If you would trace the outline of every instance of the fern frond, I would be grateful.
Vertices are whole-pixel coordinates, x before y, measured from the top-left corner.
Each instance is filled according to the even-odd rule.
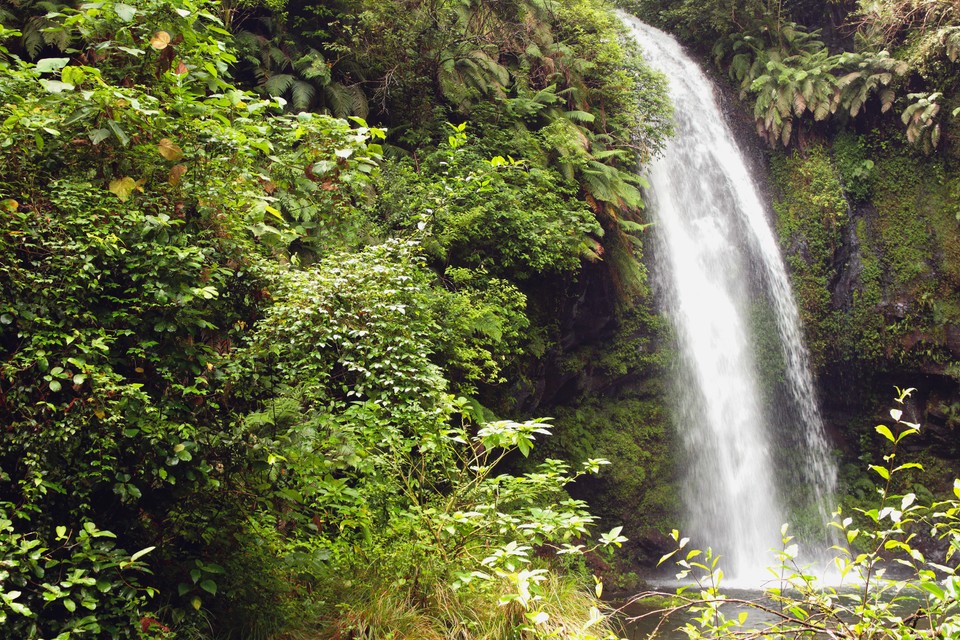
[[[295,77],[291,74],[278,74],[269,77],[263,84],[263,87],[269,96],[281,96],[291,88],[295,81]]]
[[[292,106],[295,110],[302,111],[308,110],[317,92],[316,88],[311,84],[305,81],[297,79],[292,83],[291,90],[291,100]]]
[[[591,123],[595,121],[595,116],[588,112],[578,110],[564,111],[564,115],[567,119],[579,122],[584,122]]]

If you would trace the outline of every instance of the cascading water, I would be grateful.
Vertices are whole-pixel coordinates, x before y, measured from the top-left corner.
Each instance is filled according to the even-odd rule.
[[[815,515],[826,523],[836,477],[817,406],[798,316],[783,263],[756,186],[718,106],[711,83],[671,37],[623,13],[650,66],[666,74],[675,113],[675,134],[661,156],[649,165],[648,203],[656,219],[658,281],[677,335],[681,361],[677,395],[679,427],[688,455],[685,494],[688,516],[687,527],[697,543],[722,555],[725,574],[739,583],[757,585],[770,576],[766,569],[774,561],[770,550],[780,546],[780,525],[786,520],[785,493],[815,506]],[[779,343],[778,380],[763,378],[757,352],[759,319],[769,318],[774,341]],[[798,474],[784,479],[784,471],[800,468]]]

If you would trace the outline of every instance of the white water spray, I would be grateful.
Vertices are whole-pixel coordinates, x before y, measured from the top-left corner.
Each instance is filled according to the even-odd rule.
[[[656,218],[660,286],[677,334],[682,366],[677,393],[681,433],[689,456],[685,493],[689,528],[697,543],[723,555],[724,572],[738,583],[757,585],[771,576],[765,569],[775,562],[771,550],[780,546],[780,527],[784,521],[782,469],[800,463],[804,493],[818,511],[822,523],[828,520],[836,477],[817,404],[799,320],[784,265],[755,184],[717,104],[711,83],[672,37],[622,13],[651,66],[666,74],[675,111],[675,134],[660,157],[650,165],[648,203]],[[781,386],[790,410],[772,406],[770,386],[759,379],[754,320],[760,312],[774,316],[783,361]],[[800,438],[777,432],[791,429],[803,430]],[[778,421],[791,413],[794,417],[785,424]]]

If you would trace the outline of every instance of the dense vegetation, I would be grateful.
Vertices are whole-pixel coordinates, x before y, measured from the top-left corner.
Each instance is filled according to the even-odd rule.
[[[610,632],[590,568],[625,541],[617,528],[602,534],[584,502],[566,494],[574,479],[602,471],[601,447],[520,464],[553,428],[530,413],[542,403],[516,401],[544,358],[569,359],[558,319],[586,287],[586,269],[618,282],[618,311],[647,327],[657,323],[635,304],[649,295],[639,257],[642,201],[634,166],[658,148],[669,127],[662,83],[618,37],[618,22],[600,1],[234,3],[209,0],[141,0],[80,3],[21,0],[0,8],[0,216],[0,636],[16,638],[365,637],[606,637]]]
[[[618,524],[646,538],[627,546],[634,560],[658,556],[677,503],[662,375],[671,362],[643,264],[643,182],[634,169],[659,150],[670,131],[664,79],[646,68],[603,0],[249,0],[106,0],[95,2],[16,0],[0,6],[0,585],[0,635],[13,638],[380,637],[449,638],[606,637],[615,631],[599,600],[603,575],[632,587],[629,574],[609,572],[612,550],[626,543]],[[873,485],[857,470],[884,455],[869,435],[889,382],[919,386],[907,409],[933,428],[921,430],[925,476],[894,491],[928,501],[946,491],[960,403],[960,277],[956,101],[960,19],[946,0],[865,2],[625,0],[621,4],[679,34],[728,73],[768,151],[778,228],[846,467],[847,506],[869,498]],[[908,545],[911,531],[901,526],[876,539]],[[864,508],[861,521],[884,519]]]

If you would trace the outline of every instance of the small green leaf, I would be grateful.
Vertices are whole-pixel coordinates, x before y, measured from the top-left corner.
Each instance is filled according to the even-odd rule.
[[[56,392],[55,393],[60,391],[62,387],[60,382],[56,380],[51,380],[49,383],[49,388],[52,392]]]
[[[200,588],[212,595],[216,595],[217,591],[217,583],[210,579],[206,579],[200,582]]]
[[[131,562],[135,562],[140,558],[149,553],[157,547],[151,546],[140,550],[135,553],[131,557]]]
[[[919,588],[929,593],[938,599],[943,600],[945,595],[945,590],[936,583],[932,582],[923,581],[916,584]]]
[[[887,426],[883,425],[877,425],[875,429],[877,433],[883,436],[891,442],[895,442],[895,438],[891,430]]]
[[[99,128],[88,132],[87,136],[91,140],[92,144],[97,145],[105,140],[111,136],[110,130],[105,128]]]
[[[51,80],[41,79],[40,83],[46,91],[52,94],[58,94],[67,91],[72,91],[75,87],[75,85],[56,80]]]
[[[887,469],[881,466],[871,464],[869,468],[873,470],[885,480],[890,480],[890,475]]]

